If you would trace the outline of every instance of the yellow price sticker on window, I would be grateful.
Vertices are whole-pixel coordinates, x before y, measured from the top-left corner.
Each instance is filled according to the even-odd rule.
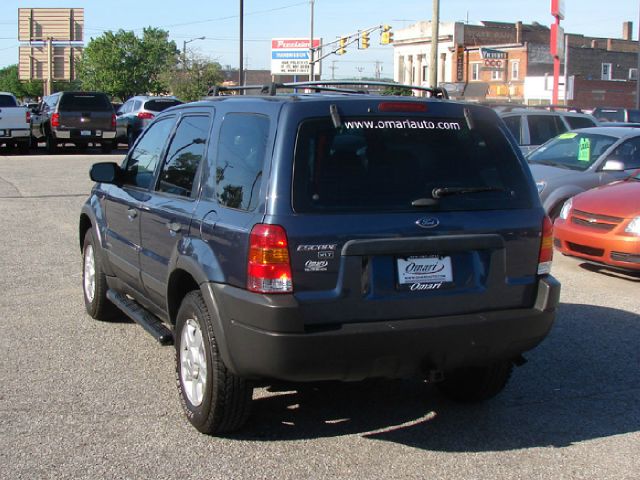
[[[591,143],[590,139],[586,138],[580,139],[578,154],[578,161],[585,162],[589,162],[591,158]]]
[[[563,139],[561,140],[567,139],[571,139],[577,136],[577,133],[567,132],[568,133],[564,133],[558,136],[558,139]]]

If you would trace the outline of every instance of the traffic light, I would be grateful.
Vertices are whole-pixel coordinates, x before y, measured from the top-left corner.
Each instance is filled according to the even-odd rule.
[[[360,42],[360,47],[361,49],[365,49],[369,48],[370,44],[369,32],[365,32],[367,31],[361,33]]]
[[[339,41],[339,47],[336,53],[339,55],[344,55],[346,52],[347,37],[341,37]]]
[[[391,30],[391,26],[389,25],[383,25],[382,30],[380,41],[380,43],[384,45],[391,44],[393,41],[393,33]]]

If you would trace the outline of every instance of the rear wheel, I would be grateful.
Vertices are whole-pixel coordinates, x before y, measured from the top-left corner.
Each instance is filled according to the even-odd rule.
[[[128,148],[131,148],[137,138],[137,135],[132,131],[134,130],[128,130],[127,134],[127,138]]]
[[[175,335],[177,384],[183,408],[191,424],[202,433],[215,434],[235,431],[243,426],[249,416],[252,398],[252,389],[246,380],[231,373],[222,360],[214,333],[212,313],[208,309],[200,291],[191,291],[184,299],[179,310],[176,321]]]
[[[113,148],[113,143],[111,142],[102,142],[101,144],[101,148],[102,152],[108,154],[112,152]]]
[[[499,361],[487,366],[462,368],[449,373],[445,376],[445,380],[437,384],[438,389],[447,397],[456,401],[468,403],[480,402],[494,397],[504,389],[512,373],[513,365],[512,361]]]
[[[58,149],[58,145],[56,140],[50,132],[46,137],[46,149],[48,153],[52,154],[57,153]]]

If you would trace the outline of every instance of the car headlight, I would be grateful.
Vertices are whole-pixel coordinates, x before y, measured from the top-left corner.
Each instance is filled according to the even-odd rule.
[[[570,211],[572,207],[572,198],[569,198],[569,199],[565,201],[560,212],[559,216],[562,220],[566,220],[568,218]]]
[[[625,232],[637,235],[640,235],[640,217],[635,217],[628,225],[625,229]]]
[[[546,182],[544,181],[537,181],[536,184],[537,190],[540,195],[546,186]]]

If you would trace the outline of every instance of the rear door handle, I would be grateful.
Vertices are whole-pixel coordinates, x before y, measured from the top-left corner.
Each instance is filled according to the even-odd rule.
[[[166,226],[170,232],[175,234],[176,233],[180,232],[181,228],[181,224],[177,222],[170,222],[166,224]]]
[[[137,209],[132,208],[128,208],[127,211],[127,215],[129,219],[129,220],[133,220],[138,216],[138,212]]]

